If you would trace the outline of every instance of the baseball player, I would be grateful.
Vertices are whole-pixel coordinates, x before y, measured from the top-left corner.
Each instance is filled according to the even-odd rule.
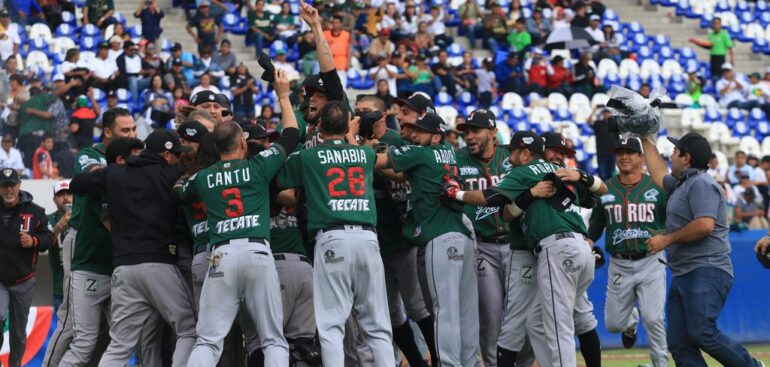
[[[0,171],[0,325],[4,325],[9,319],[10,353],[8,362],[10,367],[20,367],[25,350],[27,336],[26,331],[29,312],[36,282],[35,269],[38,253],[47,250],[53,242],[53,236],[43,208],[33,203],[32,195],[21,190],[21,181],[17,170],[3,167]],[[0,333],[0,349],[3,344],[3,337]]]
[[[478,285],[475,263],[475,245],[470,237],[471,231],[463,222],[462,207],[441,199],[442,184],[456,177],[457,165],[454,153],[443,141],[447,126],[442,119],[433,113],[424,113],[413,123],[404,124],[413,129],[411,145],[391,149],[386,153],[378,154],[377,168],[386,172],[391,169],[405,177],[412,190],[407,203],[407,218],[403,228],[403,234],[410,241],[425,247],[425,269],[427,284],[433,306],[434,332],[436,339],[437,358],[434,363],[441,365],[475,365],[478,361],[479,336],[478,311]]]
[[[622,332],[623,347],[631,348],[636,342],[636,330],[640,314],[649,336],[651,360],[656,367],[668,365],[666,333],[664,322],[664,311],[666,287],[666,274],[662,252],[652,255],[648,253],[645,241],[659,231],[665,230],[665,215],[668,196],[665,190],[655,185],[649,176],[641,172],[644,158],[640,141],[636,138],[620,139],[614,149],[616,162],[620,173],[608,180],[609,192],[599,198],[600,202],[591,215],[589,237],[593,242],[601,238],[602,230],[606,228],[605,248],[611,256],[608,275],[607,298],[605,309],[605,320],[607,329],[614,333]],[[639,308],[634,307],[638,301]]]
[[[417,273],[417,247],[409,244],[402,234],[402,219],[406,214],[406,202],[410,189],[407,182],[396,182],[381,174],[375,174],[373,184],[377,209],[377,231],[381,254],[385,269],[385,280],[394,341],[409,362],[410,366],[425,366],[424,359],[416,344],[414,335],[407,316],[419,326],[434,358],[433,319],[426,307],[420,288]],[[375,139],[379,142],[394,147],[400,147],[407,144],[396,131],[387,128],[384,101],[377,96],[367,95],[356,101],[355,113],[360,116],[371,113],[379,114],[379,118],[369,127],[361,123],[359,134],[367,140]]]
[[[285,114],[284,119],[285,128],[281,137],[272,147],[245,161],[247,145],[242,129],[236,123],[222,123],[216,127],[211,137],[220,154],[220,162],[198,172],[182,185],[178,185],[175,190],[182,201],[202,199],[206,208],[212,254],[209,269],[202,288],[197,329],[198,337],[190,359],[190,366],[213,366],[221,354],[223,341],[235,318],[241,303],[245,304],[260,336],[266,366],[288,366],[289,358],[288,348],[281,326],[283,320],[279,281],[269,243],[269,207],[265,201],[268,196],[269,182],[283,164],[287,154],[297,147],[299,134],[293,114]],[[291,111],[288,81],[280,69],[276,74],[275,88],[282,110]]]
[[[587,292],[585,292],[576,299],[574,315],[575,327],[575,332],[580,344],[581,353],[586,363],[587,367],[601,367],[601,349],[600,340],[596,329],[598,322],[593,313],[593,305],[588,298]],[[546,132],[541,135],[544,141],[544,159],[561,167],[565,167],[565,159],[570,156],[574,156],[575,152],[573,148],[569,147],[565,137],[557,132]],[[596,204],[593,195],[590,194],[585,187],[581,185],[574,186],[578,190],[578,196],[581,200],[579,204],[582,208],[592,209]],[[602,191],[606,190],[606,186],[603,183],[599,190]]]
[[[74,197],[72,213],[70,220],[71,229],[65,238],[65,248],[67,240],[74,240],[71,264],[70,283],[64,286],[69,288],[70,303],[64,314],[65,318],[62,322],[62,331],[57,327],[47,351],[49,358],[47,365],[66,366],[83,365],[91,360],[100,330],[102,317],[109,318],[112,265],[112,248],[109,230],[104,223],[105,216],[100,195],[75,195]],[[136,138],[136,125],[128,110],[121,108],[106,110],[102,118],[103,133],[102,142],[92,147],[81,149],[75,158],[75,174],[89,172],[106,165],[105,150],[113,140],[121,137]],[[73,329],[70,342],[66,329],[69,323]],[[61,361],[56,361],[57,356]]]
[[[66,234],[69,228],[69,221],[72,205],[72,194],[69,188],[69,180],[63,180],[58,182],[54,186],[54,194],[53,199],[57,209],[55,212],[47,215],[48,223],[52,225],[52,229],[54,242],[48,251],[49,259],[53,280],[54,311],[56,312],[63,303],[66,298],[64,294],[64,269],[62,249],[62,241]],[[70,281],[67,273],[66,282]],[[67,264],[68,269],[70,264]]]
[[[500,207],[478,207],[466,204],[464,211],[466,216],[472,221],[477,243],[477,271],[478,275],[480,344],[484,365],[493,367],[497,365],[496,354],[506,288],[507,272],[509,268],[510,250],[508,227],[503,218],[503,213]],[[496,185],[512,167],[507,158],[507,151],[497,146],[496,141],[497,128],[495,114],[485,109],[477,109],[469,114],[463,123],[456,126],[459,131],[463,132],[467,146],[455,152],[459,171],[458,181],[470,190],[484,190]]]
[[[573,315],[576,299],[585,291],[592,280],[595,261],[585,237],[586,230],[577,207],[571,204],[576,200],[565,200],[560,196],[555,196],[556,200],[534,200],[524,213],[522,221],[522,230],[529,248],[538,252],[538,292],[543,314],[543,321],[548,346],[552,353],[551,363],[555,366],[576,366]],[[543,160],[543,139],[529,131],[515,132],[510,145],[504,146],[511,150],[510,159],[515,168],[509,172],[499,184],[492,189],[465,192],[457,185],[448,186],[445,193],[451,198],[478,206],[502,206],[510,203],[537,183],[544,180],[550,172],[563,180],[579,181],[594,191],[601,189],[601,181],[578,171],[564,170],[560,171],[558,166]],[[562,191],[568,191],[576,195],[569,187],[563,187]]]
[[[373,150],[344,143],[345,135],[348,131],[349,115],[347,109],[340,101],[326,102],[322,112],[320,126],[324,143],[292,155],[278,177],[279,187],[284,188],[304,188],[308,194],[308,232],[316,234],[313,282],[314,306],[324,366],[340,366],[344,365],[343,338],[343,326],[351,311],[355,310],[358,322],[373,354],[375,366],[390,366],[395,364],[389,316],[385,308],[387,300],[382,263],[374,225],[377,221],[372,181],[375,158]]]

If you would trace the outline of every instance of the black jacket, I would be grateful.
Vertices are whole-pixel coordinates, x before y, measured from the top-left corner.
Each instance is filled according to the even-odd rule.
[[[20,203],[10,209],[0,202],[0,282],[8,286],[19,283],[31,278],[35,275],[35,268],[39,252],[46,251],[53,242],[53,234],[51,230],[43,208],[33,203],[32,195],[24,191],[20,191]],[[33,238],[33,247],[29,248],[22,247],[20,241],[20,230],[30,233]]]
[[[163,263],[176,264],[177,247],[180,236],[176,225],[178,212],[177,207],[171,197],[172,187],[180,175],[176,167],[167,165],[161,156],[153,153],[144,152],[139,156],[128,157],[125,165],[111,165],[103,169],[77,175],[71,182],[70,188],[73,193],[80,194],[102,193],[108,205],[108,214],[111,224],[111,236],[113,247],[113,266],[130,265],[145,263]]]

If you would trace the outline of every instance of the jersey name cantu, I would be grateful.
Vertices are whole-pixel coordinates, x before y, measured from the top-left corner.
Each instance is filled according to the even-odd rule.
[[[403,235],[413,243],[423,246],[429,241],[441,235],[452,232],[457,232],[467,235],[471,232],[462,222],[462,213],[453,210],[441,204],[442,184],[446,178],[457,178],[457,165],[455,155],[451,148],[443,144],[428,146],[420,146],[408,145],[398,148],[391,148],[388,152],[390,161],[397,172],[404,172],[410,184],[412,190],[407,203],[407,218],[403,228]]]
[[[471,191],[488,189],[498,184],[507,173],[513,168],[508,159],[507,149],[496,148],[494,154],[489,162],[483,162],[472,156],[468,147],[455,151],[458,164],[458,177],[460,182],[465,184],[465,190]],[[464,212],[473,223],[476,236],[487,237],[498,237],[506,235],[508,231],[508,226],[503,219],[503,207],[488,207],[465,205]]]
[[[377,221],[376,205],[372,183],[375,160],[375,152],[369,147],[353,146],[341,140],[330,140],[314,147],[296,152],[289,156],[286,165],[278,174],[278,186],[282,188],[304,188],[307,198],[308,222],[308,230],[311,235],[321,229],[337,225],[375,225]]]
[[[609,192],[599,198],[599,202],[591,215],[590,222],[592,224],[606,227],[605,242],[605,249],[612,254],[647,253],[646,240],[655,235],[657,231],[665,230],[665,217],[668,195],[664,190],[654,184],[651,178],[647,175],[642,175],[640,182],[630,188],[621,183],[616,175],[607,182]]]
[[[194,174],[185,184],[180,191],[181,198],[189,201],[200,200],[205,204],[210,240],[213,245],[227,240],[253,237],[270,239],[269,212],[269,182],[284,162],[285,154],[283,147],[278,143],[247,160],[238,159],[219,162]]]

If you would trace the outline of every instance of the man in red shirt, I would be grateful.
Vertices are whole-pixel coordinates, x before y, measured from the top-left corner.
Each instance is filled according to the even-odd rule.
[[[33,179],[54,179],[58,177],[58,172],[54,167],[50,152],[54,145],[54,141],[52,135],[47,134],[42,137],[40,145],[34,153],[33,158]]]
[[[571,73],[569,69],[564,66],[564,58],[558,54],[551,60],[551,66],[548,70],[548,74],[547,78],[548,82],[547,87],[549,92],[558,92],[567,95],[571,92],[569,86],[571,83]]]
[[[529,70],[528,89],[529,93],[534,92],[543,95],[548,85],[548,62],[541,53],[535,53]]]

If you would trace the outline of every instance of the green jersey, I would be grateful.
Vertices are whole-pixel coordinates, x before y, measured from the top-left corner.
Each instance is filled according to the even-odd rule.
[[[496,148],[492,157],[487,163],[472,156],[468,147],[455,151],[459,173],[458,178],[460,182],[465,184],[465,190],[471,191],[488,189],[498,184],[505,175],[513,168],[508,159],[507,149]],[[464,213],[473,223],[474,230],[477,237],[504,237],[508,232],[508,226],[503,219],[503,207],[480,207],[469,205],[465,205]]]
[[[329,140],[311,148],[292,153],[278,176],[279,188],[303,188],[307,194],[308,232],[311,236],[317,231],[334,225],[365,225],[374,226],[377,221],[375,199],[372,187],[373,173],[376,157],[372,148],[351,145],[341,140]]]
[[[71,267],[72,272],[79,270],[93,272],[104,275],[112,275],[112,249],[110,232],[104,225],[106,203],[104,203],[100,195],[75,195],[74,198],[72,215],[70,221],[70,226],[77,229],[78,233],[75,242]],[[75,158],[74,174],[78,174],[89,171],[93,166],[106,165],[105,152],[106,147],[101,143],[94,146],[81,149]]]
[[[306,255],[307,253],[303,244],[302,236],[298,224],[298,219],[296,215],[296,209],[292,207],[283,207],[271,206],[270,228],[271,238],[270,245],[273,253],[290,253]]]
[[[207,246],[209,242],[209,230],[205,202],[198,200],[183,206],[182,210],[184,214],[186,222],[193,238],[193,254],[197,253],[201,247]]]
[[[643,253],[647,252],[646,240],[654,235],[656,231],[665,231],[666,205],[668,198],[666,191],[655,185],[649,175],[642,175],[641,181],[632,186],[626,186],[619,181],[618,176],[612,177],[607,183],[609,192],[599,198],[599,202],[593,211],[590,220],[592,226],[606,227],[605,248],[610,254],[620,254]]]
[[[180,198],[185,201],[202,201],[205,205],[211,244],[217,244],[227,240],[247,238],[270,239],[269,214],[269,182],[283,164],[286,156],[284,149],[280,144],[276,144],[247,160],[241,159],[221,161],[194,174],[182,187],[178,192]]]
[[[428,146],[420,146],[408,145],[398,148],[392,148],[388,150],[389,159],[394,169],[399,172],[404,172],[412,190],[407,203],[407,218],[403,228],[403,235],[412,242],[420,246],[425,246],[427,242],[441,235],[452,232],[458,232],[470,236],[470,231],[462,222],[462,213],[453,210],[441,204],[442,184],[447,177],[456,178],[457,166],[455,155],[452,149],[443,144]]]
[[[48,254],[52,274],[53,288],[53,295],[56,297],[63,297],[63,260],[60,246],[61,242],[56,238],[54,238],[54,244],[49,247]],[[63,216],[59,211],[47,215],[48,222],[52,227],[56,225]]]
[[[522,224],[521,228],[525,236],[529,249],[534,249],[542,239],[557,233],[570,232],[587,233],[578,205],[573,205],[563,212],[559,212],[553,208],[544,200],[534,200],[526,210],[521,220]],[[562,167],[541,159],[537,159],[525,165],[513,168],[493,190],[502,194],[511,200],[515,200],[518,196],[538,183],[544,180],[545,175],[551,172],[555,172]],[[571,184],[565,183],[573,192],[577,195],[577,190],[573,188]]]
[[[408,241],[402,236],[403,224],[406,213],[406,204],[410,190],[409,186],[407,182],[400,183],[387,179],[384,175],[376,174],[373,180],[373,185],[375,194],[378,220],[377,223],[378,239],[380,244],[381,254],[385,257],[399,250],[410,248]],[[385,135],[380,138],[380,142],[388,144],[388,146],[399,147],[406,145],[406,143],[400,136],[398,132],[388,129]]]

